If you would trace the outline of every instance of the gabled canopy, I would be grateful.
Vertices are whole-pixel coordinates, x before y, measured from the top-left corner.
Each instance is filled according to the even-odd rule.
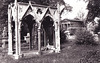
[[[33,16],[36,21],[38,21],[42,20],[44,16],[48,15],[52,17],[55,13],[57,10],[56,8],[52,8],[47,6],[41,6],[43,5],[39,6],[41,5],[36,5],[35,3],[35,5],[30,3],[28,4],[19,4],[18,8],[19,6],[19,19],[21,19],[26,16],[30,14]]]

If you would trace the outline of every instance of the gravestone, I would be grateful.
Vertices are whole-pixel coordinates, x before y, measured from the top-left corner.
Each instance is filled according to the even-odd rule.
[[[25,39],[27,44],[28,43],[30,42],[30,34],[28,32],[27,35],[28,36],[24,36],[24,41]]]

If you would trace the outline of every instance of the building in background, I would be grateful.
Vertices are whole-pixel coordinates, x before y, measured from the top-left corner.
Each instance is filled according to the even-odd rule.
[[[85,29],[84,21],[76,20],[69,19],[65,19],[61,21],[61,29],[64,30],[66,31],[64,32],[69,32],[71,34],[69,35],[73,35],[78,31],[84,29]]]

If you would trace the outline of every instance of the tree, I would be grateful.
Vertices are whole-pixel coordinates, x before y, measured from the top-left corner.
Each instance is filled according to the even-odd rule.
[[[71,12],[73,7],[68,4],[64,4],[64,8],[61,10],[60,14],[61,16],[65,9],[66,10],[68,11],[66,12]]]
[[[8,17],[7,13],[8,9],[8,4],[13,0],[0,0],[0,23],[5,23],[7,20],[7,15]]]
[[[100,0],[86,0],[90,2],[88,4],[87,7],[88,11],[89,10],[86,21],[86,23],[91,22],[93,22],[95,18],[96,17],[100,17]],[[98,24],[97,28],[96,26],[94,32],[96,33],[100,31],[100,20],[98,23]]]
[[[85,13],[81,11],[80,10],[78,14],[77,12],[77,15],[75,19],[78,20],[85,20],[84,15],[85,17]]]
[[[100,0],[89,0],[89,2],[87,8],[89,11],[87,17],[87,22],[93,21],[95,17],[100,16]]]

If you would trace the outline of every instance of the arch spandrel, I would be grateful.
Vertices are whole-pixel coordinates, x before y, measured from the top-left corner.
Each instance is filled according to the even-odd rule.
[[[56,12],[57,9],[52,9],[50,8],[49,10],[52,16],[54,16]]]
[[[55,20],[55,15],[54,15],[56,11],[57,10],[53,9],[47,8],[47,11],[46,9],[43,15],[41,15],[41,19],[39,21],[43,22],[42,21],[43,19],[48,16],[52,18],[54,22]],[[39,18],[39,17],[38,16],[38,18]]]
[[[46,13],[49,8],[50,14],[50,16],[54,19],[56,19],[53,21],[58,20],[57,15],[58,17],[58,13],[56,8],[52,8],[47,6],[41,6],[30,4],[20,4],[19,2],[18,7],[18,18],[20,21],[23,17],[24,16],[30,14],[35,17],[33,18],[37,20],[35,21],[41,21],[44,17],[44,16],[49,14],[47,13]],[[14,18],[15,21],[15,7],[12,7],[12,15]],[[32,11],[29,11],[30,10]],[[27,13],[27,11],[28,11],[28,12]]]
[[[36,16],[34,14],[34,10],[30,7],[32,6],[26,5],[28,6],[24,5],[19,5],[19,16],[18,14],[19,19],[21,19],[26,16],[30,14],[33,16]]]
[[[54,15],[53,16],[53,17],[55,21],[59,21],[59,14],[57,10],[56,10]]]
[[[19,14],[18,15],[19,19],[23,19],[22,18],[26,12],[29,7],[30,6],[23,5],[19,5],[18,7],[19,11],[18,12]]]
[[[42,7],[34,6],[30,5],[32,6],[28,5],[28,6],[21,5],[19,5],[19,16],[18,14],[19,19],[21,19],[25,16],[29,15],[30,14],[35,17],[33,18],[37,20],[35,21],[41,21],[44,16],[45,15],[48,8],[46,7]],[[25,10],[25,8],[26,8],[26,9]]]
[[[37,21],[41,21],[46,13],[46,12],[48,8],[37,7],[36,16],[37,14]],[[40,10],[39,11],[39,9],[40,9]]]
[[[15,7],[11,7],[11,11],[13,11],[11,13],[13,17],[14,21],[15,20],[15,16],[16,18],[15,13]]]

